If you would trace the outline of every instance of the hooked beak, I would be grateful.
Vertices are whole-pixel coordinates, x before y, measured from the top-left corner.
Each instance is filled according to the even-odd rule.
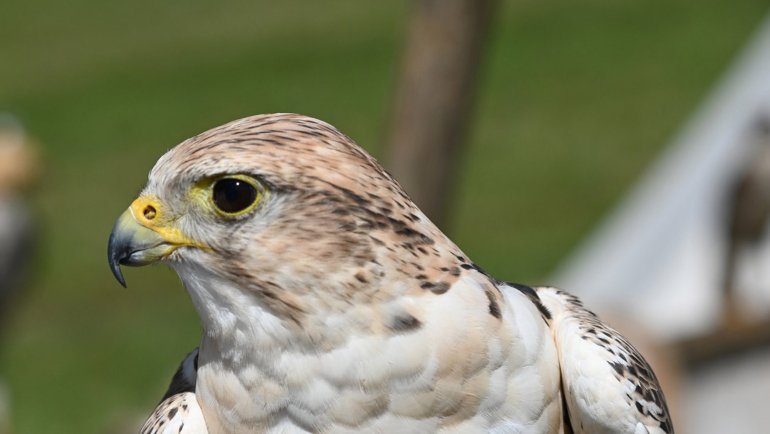
[[[163,216],[159,203],[156,199],[147,197],[140,197],[119,217],[114,226],[110,235],[108,245],[108,260],[112,273],[121,285],[126,287],[126,283],[121,270],[120,265],[141,266],[157,262],[168,256],[179,247],[188,246],[201,247],[182,235],[178,229],[172,227],[173,223]]]

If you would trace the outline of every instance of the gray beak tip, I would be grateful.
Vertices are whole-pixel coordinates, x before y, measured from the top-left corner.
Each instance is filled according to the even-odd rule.
[[[114,276],[120,285],[124,287],[125,288],[127,288],[127,285],[124,276],[122,275],[122,271],[119,265],[117,264],[111,264],[111,269]]]
[[[127,287],[126,282],[121,270],[120,263],[127,255],[125,250],[124,243],[117,242],[114,229],[109,238],[108,247],[108,260],[111,271],[118,282],[125,288]]]

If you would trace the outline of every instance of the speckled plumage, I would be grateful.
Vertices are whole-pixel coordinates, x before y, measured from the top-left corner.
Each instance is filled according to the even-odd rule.
[[[611,433],[668,434],[673,433],[673,427],[664,396],[653,370],[642,356],[625,337],[604,323],[593,313],[585,308],[580,300],[574,296],[558,289],[545,287],[536,289],[540,298],[552,315],[550,325],[557,345],[564,386],[564,392],[574,431],[578,433]]]
[[[186,356],[180,365],[160,403],[146,421],[140,430],[140,434],[208,434],[200,407],[195,397],[195,389],[197,380],[198,358],[198,348]]]
[[[183,395],[199,404],[209,433],[347,432],[556,433],[569,429],[564,422],[562,405],[563,341],[559,324],[563,311],[552,317],[552,304],[541,302],[541,291],[502,283],[483,272],[413,204],[395,180],[352,140],[324,122],[298,115],[281,114],[243,118],[189,139],[164,155],[153,169],[141,197],[153,198],[159,216],[153,223],[182,234],[196,247],[182,246],[161,259],[177,271],[201,317],[204,330],[199,353],[195,393]],[[250,176],[267,190],[261,202],[248,215],[224,219],[200,206],[200,198],[191,192],[202,179],[229,174]],[[600,348],[602,341],[580,339],[588,345]],[[172,395],[161,406],[174,405]],[[623,417],[635,417],[632,407]],[[600,358],[612,353],[595,352]]]
[[[209,434],[200,408],[193,392],[184,392],[178,394],[172,395],[162,401],[144,424],[140,431],[140,434]]]

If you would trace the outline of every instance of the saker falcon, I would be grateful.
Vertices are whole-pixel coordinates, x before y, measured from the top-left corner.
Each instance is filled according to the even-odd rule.
[[[535,288],[499,281],[477,266],[417,208],[397,182],[367,153],[331,125],[302,115],[278,114],[249,117],[220,126],[185,141],[162,156],[152,170],[145,189],[116,222],[109,243],[109,261],[116,278],[125,285],[119,265],[139,266],[162,261],[177,271],[204,325],[200,346],[183,361],[165,397],[142,429],[142,433],[174,434],[313,433],[604,433],[653,434],[674,433],[662,391],[649,365],[627,340],[583,307],[577,298],[553,288]]]

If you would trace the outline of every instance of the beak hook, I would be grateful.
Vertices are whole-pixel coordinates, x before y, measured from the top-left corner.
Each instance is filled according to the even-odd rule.
[[[130,255],[130,252],[126,252],[125,243],[116,242],[117,236],[116,232],[114,229],[109,237],[108,248],[108,260],[111,271],[118,282],[125,288],[127,287],[120,265],[121,260]]]

